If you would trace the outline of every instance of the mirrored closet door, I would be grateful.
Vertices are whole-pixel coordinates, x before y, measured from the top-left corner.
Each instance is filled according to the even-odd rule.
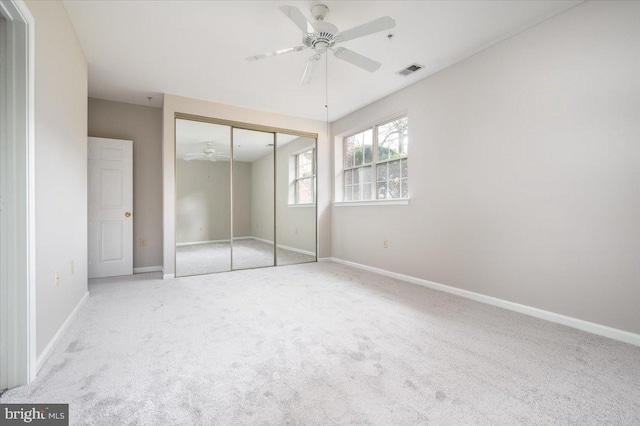
[[[231,267],[231,127],[222,125],[190,120],[176,119],[176,221],[175,228],[176,250],[176,276],[186,276],[228,271]]]
[[[249,125],[240,125],[190,116],[175,119],[176,159],[176,277],[316,261],[316,135],[295,134],[263,127],[253,128]]]
[[[274,211],[274,154],[275,134],[271,133],[245,129],[233,128],[233,212],[233,243],[232,270],[271,266],[275,266],[274,239],[275,232]]]
[[[310,262],[316,262],[316,138],[279,133],[277,133],[277,177],[276,181],[277,245],[277,265],[285,265]]]

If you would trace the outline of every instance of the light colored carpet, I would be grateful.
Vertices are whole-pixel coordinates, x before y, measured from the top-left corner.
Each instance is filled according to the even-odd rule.
[[[188,276],[229,271],[231,267],[231,250],[229,242],[217,242],[219,243],[198,244],[176,247],[176,276]],[[233,251],[233,270],[272,266],[274,262],[273,245],[255,239],[241,239],[234,240]],[[279,247],[277,251],[278,259],[278,265],[288,265],[315,261],[315,257],[285,249]]]
[[[512,425],[524,424],[640,425],[640,348],[512,312],[332,263],[312,263],[302,265],[250,270],[165,281],[138,276],[134,279],[104,279],[91,282],[91,296],[32,385],[8,391],[0,401],[4,403],[31,402],[70,403],[71,424],[136,425],[374,424],[378,425],[451,424]]]

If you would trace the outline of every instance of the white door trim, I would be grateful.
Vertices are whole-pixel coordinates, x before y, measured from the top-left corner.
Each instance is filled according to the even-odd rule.
[[[23,0],[1,0],[0,12],[7,22],[7,53],[6,57],[8,94],[3,101],[7,109],[6,126],[7,133],[6,146],[11,154],[8,160],[8,193],[11,197],[11,203],[4,203],[7,214],[7,227],[10,231],[7,242],[11,249],[7,251],[5,259],[11,278],[5,282],[7,296],[0,309],[8,330],[6,375],[9,388],[30,383],[36,377],[36,342],[35,313],[36,309],[35,290],[35,208],[34,204],[35,148],[34,99],[35,76],[35,21]]]

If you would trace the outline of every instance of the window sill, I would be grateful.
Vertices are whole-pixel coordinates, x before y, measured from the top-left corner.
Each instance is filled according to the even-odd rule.
[[[317,205],[314,203],[306,203],[302,204],[302,203],[300,204],[288,204],[288,207],[293,208],[299,208],[310,207],[314,207]]]
[[[334,202],[333,205],[337,207],[363,206],[375,206],[398,205],[409,205],[409,199],[387,199],[383,200],[376,200],[356,201],[352,201]]]

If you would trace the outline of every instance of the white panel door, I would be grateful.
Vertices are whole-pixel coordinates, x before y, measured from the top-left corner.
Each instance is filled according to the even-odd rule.
[[[133,160],[132,141],[98,138],[90,137],[89,142],[88,153],[88,192],[89,278],[125,275],[133,274]]]

